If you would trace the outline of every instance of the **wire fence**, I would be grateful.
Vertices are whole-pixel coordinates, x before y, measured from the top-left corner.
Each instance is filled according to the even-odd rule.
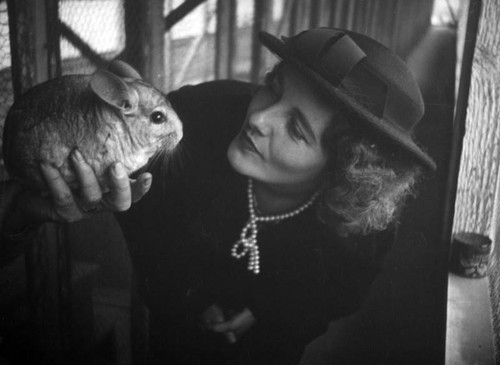
[[[93,61],[97,56],[103,61],[108,61],[114,58],[122,52],[125,46],[124,19],[123,0],[94,0],[86,1],[60,0],[58,9],[61,33],[60,43],[63,74],[90,73],[96,69],[96,65]]]
[[[10,51],[9,29],[7,7],[7,3],[4,1],[0,1],[0,180],[5,179],[6,175],[5,169],[3,165],[3,159],[1,150],[2,144],[2,140],[3,124],[8,111],[8,109],[13,102],[13,91],[11,74],[10,69],[11,64]]]
[[[126,17],[124,0],[91,0],[87,1],[69,0],[59,0],[59,17],[62,24],[61,53],[63,74],[82,73],[93,72],[98,66],[96,59],[103,63],[112,59],[122,57],[126,46]],[[164,88],[169,90],[177,88],[187,83],[197,83],[214,79],[216,16],[217,0],[207,0],[190,12],[187,16],[177,23],[164,35],[165,47],[164,74],[160,76],[165,79]],[[248,81],[250,69],[250,38],[254,0],[239,0],[238,4],[237,25],[240,52],[237,52],[239,58],[237,77]],[[163,0],[163,16],[182,4],[183,0]],[[140,23],[141,18],[131,18],[137,22],[131,26],[130,33],[139,33],[144,25]],[[135,54],[127,57],[133,64]]]

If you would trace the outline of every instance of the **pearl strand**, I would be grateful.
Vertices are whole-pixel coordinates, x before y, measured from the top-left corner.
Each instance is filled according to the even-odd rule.
[[[240,238],[233,246],[231,250],[231,255],[237,259],[241,258],[248,254],[249,258],[247,268],[249,270],[256,274],[260,273],[260,266],[259,249],[257,242],[258,229],[257,224],[259,222],[267,222],[280,221],[297,215],[312,205],[319,194],[319,191],[313,194],[308,201],[296,209],[287,213],[277,215],[261,216],[257,216],[255,209],[255,202],[253,188],[253,180],[249,178],[248,181],[247,194],[248,202],[249,218],[246,224],[241,231]]]

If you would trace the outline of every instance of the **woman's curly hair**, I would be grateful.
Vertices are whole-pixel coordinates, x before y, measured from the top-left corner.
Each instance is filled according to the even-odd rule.
[[[414,186],[421,172],[420,166],[391,143],[380,137],[371,137],[369,128],[356,121],[357,117],[340,106],[340,112],[335,114],[335,119],[324,135],[323,144],[331,156],[330,168],[326,178],[325,187],[319,199],[318,212],[319,218],[324,222],[333,226],[340,235],[358,234],[365,235],[371,232],[384,230],[396,219],[407,197],[414,194]]]

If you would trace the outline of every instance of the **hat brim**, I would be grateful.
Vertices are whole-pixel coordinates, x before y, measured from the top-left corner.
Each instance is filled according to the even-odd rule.
[[[378,117],[347,93],[340,88],[334,86],[319,74],[307,66],[297,57],[293,54],[284,42],[272,35],[266,32],[260,32],[259,35],[260,42],[273,53],[280,58],[293,66],[311,80],[315,82],[327,95],[335,97],[360,117],[359,120],[365,123],[367,127],[371,128],[379,134],[388,138],[407,152],[427,168],[435,171],[436,165],[433,159],[418,146],[408,132],[382,117]]]

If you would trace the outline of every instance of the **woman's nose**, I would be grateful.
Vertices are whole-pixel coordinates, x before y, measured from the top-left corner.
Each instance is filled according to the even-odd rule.
[[[280,108],[275,104],[274,104],[258,110],[254,110],[250,116],[248,122],[251,131],[263,136],[269,135],[272,131],[273,125],[275,125],[279,117],[280,112]]]

